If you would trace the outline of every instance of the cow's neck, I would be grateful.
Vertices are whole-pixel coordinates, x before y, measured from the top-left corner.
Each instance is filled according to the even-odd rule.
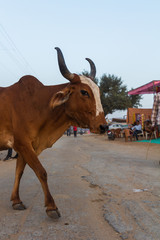
[[[50,115],[45,117],[44,120],[43,124],[37,132],[38,136],[36,136],[36,140],[33,144],[33,146],[38,155],[39,154],[44,150],[44,149],[52,147],[53,144],[63,135],[66,130],[70,125],[70,122],[67,116],[66,117],[64,106],[60,106],[62,107],[57,107],[57,108],[52,111],[54,112],[47,113]]]

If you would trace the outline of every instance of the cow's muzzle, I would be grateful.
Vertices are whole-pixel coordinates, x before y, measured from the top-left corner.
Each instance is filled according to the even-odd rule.
[[[107,125],[103,124],[105,125],[100,125],[100,132],[101,134],[105,133],[108,129],[108,125]]]

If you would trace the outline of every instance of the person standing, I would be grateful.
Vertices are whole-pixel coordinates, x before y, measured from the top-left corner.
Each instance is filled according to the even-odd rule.
[[[70,136],[71,135],[71,131],[70,126],[67,130],[67,136]]]
[[[74,137],[77,137],[77,127],[75,125],[73,128],[74,133]]]
[[[4,161],[9,160],[12,156],[12,148],[9,148],[7,154],[7,155],[4,159]]]
[[[12,148],[9,148],[7,154],[8,155],[4,158],[3,162],[4,161],[11,159],[11,158],[14,159],[18,157],[18,153],[16,153],[16,154],[13,158],[12,155]]]

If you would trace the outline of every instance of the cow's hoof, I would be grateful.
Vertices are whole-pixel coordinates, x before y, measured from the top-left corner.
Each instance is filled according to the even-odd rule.
[[[24,204],[22,203],[16,203],[18,204],[13,204],[12,206],[14,210],[25,210],[26,208]]]
[[[59,219],[57,218],[61,217],[61,215],[58,209],[58,208],[54,210],[46,210],[47,215],[51,218],[55,219]]]

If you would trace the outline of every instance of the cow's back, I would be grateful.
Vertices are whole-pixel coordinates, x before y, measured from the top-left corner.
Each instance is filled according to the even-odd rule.
[[[64,84],[52,86],[44,86],[39,80],[32,76],[23,76],[18,82],[14,84],[9,87],[4,88],[0,88],[0,149],[4,149],[5,144],[5,148],[12,147],[14,143],[15,137],[22,137],[20,139],[29,138],[31,143],[36,142],[35,145],[37,145],[37,141],[40,141],[40,137],[44,142],[44,135],[45,130],[44,125],[47,130],[47,123],[51,126],[53,125],[52,121],[52,111],[49,105],[52,96],[55,93],[66,87],[67,84]],[[50,127],[49,127],[47,131],[50,131]],[[43,135],[41,133],[43,128]]]
[[[38,102],[41,93],[40,93],[44,85],[35,78],[36,77],[30,76],[24,76],[16,83],[8,87],[4,88],[0,88],[0,120],[4,119],[4,114],[7,118],[6,120],[12,115],[14,111],[19,114],[20,114],[24,115],[29,113],[27,112],[32,109],[29,108],[31,107],[36,103],[34,102]]]
[[[43,93],[44,85],[40,82],[33,76],[24,76],[16,83],[8,87],[4,88],[0,88],[0,149],[4,149],[4,145],[7,145],[6,148],[11,147],[8,143],[13,141],[15,131],[20,130],[21,129],[25,134],[25,131],[29,131],[28,124],[32,125],[35,119],[38,119],[40,112],[43,112],[42,107],[43,109]]]

